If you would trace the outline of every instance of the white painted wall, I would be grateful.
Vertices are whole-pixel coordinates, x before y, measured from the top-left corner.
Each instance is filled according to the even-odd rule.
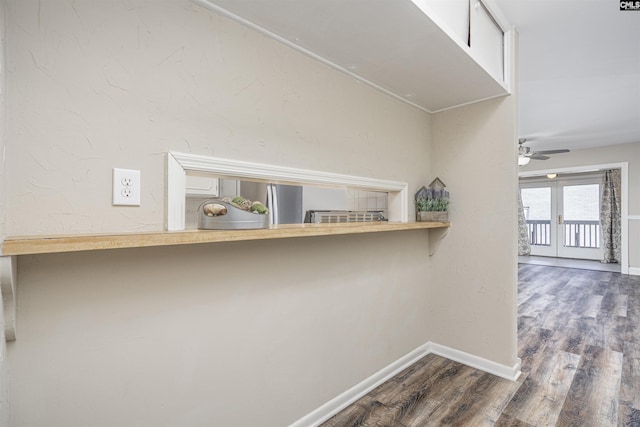
[[[544,170],[586,166],[613,163],[628,162],[629,197],[628,202],[629,216],[640,216],[640,142],[636,143],[578,150],[574,150],[567,154],[555,155],[545,161],[532,161],[526,166],[519,169],[523,172],[530,172],[538,170]],[[640,269],[640,220],[632,219],[629,223],[629,267],[633,269]]]
[[[186,0],[40,2],[36,0],[7,0],[7,68],[8,126],[6,132],[7,182],[12,182],[6,211],[7,235],[161,230],[164,218],[164,152],[171,150],[408,182],[413,192],[439,174],[453,194],[452,228],[433,257],[429,257],[428,232],[420,231],[29,256],[19,258],[18,340],[9,345],[11,426],[156,425],[287,425],[429,340],[509,365],[515,360],[515,204],[514,99],[494,100],[437,115],[432,117]],[[135,209],[110,207],[111,170],[114,166],[142,170],[142,206]],[[488,199],[476,185],[496,185]]]

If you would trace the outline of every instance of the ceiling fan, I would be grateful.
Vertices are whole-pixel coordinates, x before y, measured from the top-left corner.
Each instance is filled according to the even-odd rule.
[[[518,141],[519,146],[518,165],[521,166],[528,164],[531,159],[538,160],[546,160],[550,158],[548,155],[566,153],[571,151],[568,149],[545,150],[543,151],[531,151],[531,148],[523,145],[528,140],[525,138],[520,138]]]

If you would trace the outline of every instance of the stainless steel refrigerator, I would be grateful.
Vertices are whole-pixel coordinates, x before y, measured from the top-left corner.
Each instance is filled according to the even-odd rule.
[[[346,189],[327,188],[278,184],[270,184],[254,182],[242,181],[239,187],[240,195],[251,200],[257,200],[263,202],[269,209],[270,224],[295,224],[304,222],[306,210],[347,210],[347,193]]]

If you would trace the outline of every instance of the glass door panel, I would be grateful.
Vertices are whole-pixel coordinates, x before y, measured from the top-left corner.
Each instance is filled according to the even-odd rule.
[[[552,227],[552,220],[555,216],[553,211],[554,207],[552,201],[554,192],[552,186],[539,186],[542,184],[538,184],[534,187],[523,186],[521,190],[521,195],[530,238],[531,250],[531,255],[548,256],[556,256],[556,240],[554,227]]]
[[[597,260],[602,258],[600,216],[600,185],[599,180],[591,180],[586,179],[578,181],[557,182],[561,189],[559,203],[561,215],[559,219],[560,227],[558,235],[558,256],[562,257]]]

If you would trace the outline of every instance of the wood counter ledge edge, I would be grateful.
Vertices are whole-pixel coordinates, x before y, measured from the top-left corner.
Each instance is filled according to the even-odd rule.
[[[449,222],[383,222],[381,223],[347,223],[325,224],[298,224],[276,225],[266,229],[236,230],[196,230],[110,234],[33,236],[16,237],[8,236],[2,243],[2,255],[6,256],[113,249],[192,244],[271,239],[367,233],[422,229],[445,228],[451,227]]]

